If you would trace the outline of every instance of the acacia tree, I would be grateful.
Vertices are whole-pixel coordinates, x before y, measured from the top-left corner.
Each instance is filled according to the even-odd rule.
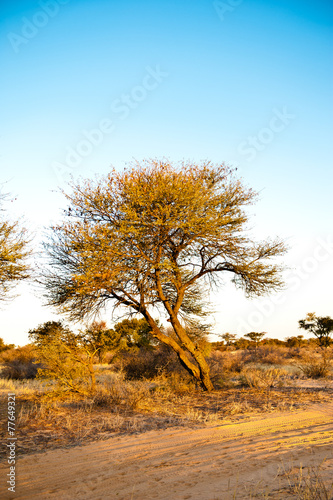
[[[19,221],[10,222],[2,213],[0,217],[0,302],[10,298],[10,293],[13,287],[18,284],[21,280],[28,278],[30,274],[27,259],[30,254],[28,247],[29,240],[25,229],[20,226]],[[7,195],[0,195],[0,207],[6,196]],[[0,208],[1,212],[4,211]]]
[[[322,317],[316,316],[316,313],[308,313],[305,319],[299,320],[299,328],[310,331],[317,339],[319,346],[324,347],[328,347],[332,343],[331,334],[333,330],[333,320],[330,316]]]
[[[225,332],[227,333],[221,334],[219,335],[228,347],[232,346],[236,339],[236,334],[230,334],[229,332]]]
[[[266,332],[250,332],[244,336],[248,338],[254,343],[255,349],[257,351],[259,343],[263,338],[265,336]]]
[[[45,245],[50,261],[50,269],[43,274],[49,305],[55,306],[75,320],[94,314],[111,301],[115,307],[124,305],[130,312],[142,315],[150,326],[152,336],[173,349],[181,362],[206,390],[212,390],[208,364],[202,351],[187,332],[187,327],[206,314],[202,299],[206,286],[220,285],[222,275],[231,274],[235,285],[244,289],[247,296],[259,295],[281,288],[280,267],[269,263],[270,258],[285,253],[284,244],[279,240],[256,243],[246,234],[248,217],[243,208],[255,201],[256,193],[242,184],[231,169],[223,165],[185,163],[175,166],[166,161],[148,160],[135,163],[123,172],[111,171],[105,178],[73,184],[71,194],[65,194],[69,204],[62,222],[52,228],[49,240]],[[152,316],[155,308],[163,312],[173,329],[175,336],[168,336]]]

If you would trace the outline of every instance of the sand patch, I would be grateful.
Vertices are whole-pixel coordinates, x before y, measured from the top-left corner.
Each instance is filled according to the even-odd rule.
[[[248,422],[230,423],[198,429],[175,428],[127,436],[121,436],[75,448],[56,450],[24,457],[17,462],[17,490],[15,496],[5,493],[1,498],[30,499],[83,499],[96,500],[100,499],[139,500],[231,500],[236,489],[238,499],[248,499],[255,490],[266,488],[274,494],[270,498],[292,498],[287,491],[288,481],[283,469],[301,464],[305,467],[314,466],[326,458],[325,469],[333,478],[333,404],[316,404],[304,411],[254,416]],[[7,472],[7,465],[0,468],[2,478]]]

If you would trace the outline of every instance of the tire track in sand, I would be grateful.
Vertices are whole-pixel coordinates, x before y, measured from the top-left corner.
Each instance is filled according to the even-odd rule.
[[[281,463],[281,457],[286,462],[296,460],[311,463],[325,456],[330,460],[332,456],[332,440],[333,404],[325,405],[315,405],[305,411],[256,416],[247,421],[197,429],[174,428],[161,431],[150,431],[143,434],[113,437],[105,441],[92,443],[81,447],[51,451],[41,454],[26,456],[18,460],[17,473],[17,491],[14,499],[67,500],[71,499],[94,500],[116,499],[123,500],[179,500],[183,499],[204,500],[227,499],[237,480],[240,486],[254,481],[260,476],[270,481]],[[8,472],[8,467],[0,466],[0,474],[3,479]],[[14,498],[5,492],[0,498]]]

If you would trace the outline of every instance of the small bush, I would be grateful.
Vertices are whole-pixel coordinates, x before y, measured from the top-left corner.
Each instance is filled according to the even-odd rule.
[[[288,357],[291,359],[301,359],[303,355],[304,349],[301,347],[292,347],[288,348]]]
[[[268,346],[261,346],[256,349],[250,349],[244,350],[242,355],[244,363],[259,363],[271,365],[282,365],[287,363],[287,358],[289,358],[289,352],[286,348],[267,345]]]
[[[332,360],[332,351],[328,350],[317,352],[313,350],[312,352],[307,352],[303,354],[300,360],[295,364],[307,378],[325,378],[329,376],[331,372]]]
[[[98,360],[94,357],[95,351],[90,345],[85,345],[80,336],[74,336],[71,332],[61,337],[55,337],[37,346],[39,356],[44,366],[38,372],[38,377],[56,381],[59,391],[75,393],[87,394],[95,389],[96,382],[94,364]]]
[[[170,391],[171,394],[181,395],[190,393],[194,392],[197,388],[197,383],[190,374],[184,371],[184,373],[170,372],[172,373],[163,373],[154,379],[157,384],[156,388],[157,392],[166,392]]]
[[[150,351],[142,349],[134,353],[124,353],[124,354],[121,360],[121,367],[125,375],[125,379],[130,380],[151,379],[163,372],[169,373],[174,372],[180,373],[185,371],[180,364],[175,353],[163,346],[153,351]]]
[[[287,373],[279,368],[257,368],[247,367],[242,371],[240,379],[242,385],[260,389],[261,388],[266,389],[271,388],[282,383],[282,377]]]
[[[286,358],[288,357],[288,353],[287,349],[283,348],[276,347],[270,346],[263,346],[258,349],[257,353],[258,359],[260,363],[274,365],[282,365],[286,363]]]
[[[4,366],[1,373],[1,377],[3,378],[15,380],[32,379],[36,378],[38,371],[42,366],[42,364],[36,362],[37,357],[35,348],[29,344],[25,346],[14,349],[7,350],[2,353],[2,359],[4,363]]]
[[[93,396],[92,402],[94,406],[104,407],[109,407],[113,408],[118,407],[129,410],[133,410],[138,408],[140,402],[146,398],[150,390],[144,385],[136,383],[128,382],[118,379],[97,388]]]
[[[14,361],[19,361],[23,363],[36,360],[37,358],[37,353],[35,347],[30,344],[24,345],[26,346],[10,349],[2,352],[0,356],[0,360],[4,363],[8,363]]]
[[[155,353],[148,351],[144,351],[133,354],[127,355],[123,361],[123,369],[126,379],[129,380],[150,379],[154,377],[158,374],[159,369],[163,369],[163,364],[159,363],[158,357]]]
[[[225,351],[226,352],[217,351],[213,351],[210,356],[208,361],[210,366],[211,372],[212,377],[217,376],[228,373],[240,373],[244,366],[244,361],[242,353]]]
[[[3,378],[15,380],[32,379],[36,378],[39,369],[43,366],[39,363],[35,363],[31,361],[26,362],[22,362],[18,360],[14,360],[6,364],[2,371],[1,376]]]

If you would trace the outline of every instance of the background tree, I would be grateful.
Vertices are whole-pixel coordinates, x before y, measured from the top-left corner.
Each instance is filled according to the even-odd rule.
[[[8,345],[0,354],[0,358],[2,366],[1,377],[4,378],[19,380],[28,379],[32,379],[36,377],[38,370],[42,365],[38,361],[38,353],[36,348],[31,343],[21,347],[16,347],[10,343],[9,347],[14,346],[8,349]]]
[[[151,333],[152,329],[148,322],[143,318],[139,319],[135,318],[127,319],[127,318],[117,323],[114,327],[115,336],[119,337],[122,347],[126,349],[137,348],[144,348],[148,349],[156,345],[156,340],[154,343],[154,338]],[[157,324],[159,324],[158,320],[155,320]]]
[[[1,353],[8,350],[13,349],[15,348],[15,344],[5,344],[4,340],[1,337],[0,339],[0,353]]]
[[[173,349],[189,372],[209,391],[213,388],[209,374],[209,368],[203,352],[195,344],[186,331],[186,324],[207,315],[202,299],[205,289],[221,283],[220,277],[231,273],[235,285],[244,289],[247,296],[260,295],[281,288],[280,266],[270,264],[269,260],[286,252],[284,245],[280,240],[256,242],[246,233],[248,217],[243,208],[255,202],[256,194],[235,178],[233,172],[223,165],[214,166],[209,162],[198,164],[191,163],[174,166],[165,161],[149,160],[131,166],[123,172],[112,171],[108,176],[94,182],[86,181],[72,186],[73,193],[66,195],[69,205],[63,221],[52,229],[50,238],[45,246],[50,259],[50,270],[45,272],[44,278],[49,304],[57,307],[74,319],[94,314],[111,301],[115,307],[122,306],[142,315],[150,325],[153,336]],[[177,338],[168,337],[153,318],[152,311],[157,308],[168,319]]]
[[[106,351],[115,351],[119,349],[121,345],[121,335],[113,329],[107,328],[106,322],[102,321],[98,322],[95,321],[82,332],[82,341],[93,350],[95,351],[100,363],[103,363],[105,357]]]
[[[236,349],[242,349],[240,350],[248,349],[248,348],[250,344],[250,340],[249,340],[244,337],[240,337],[235,341],[235,345]]]
[[[6,197],[5,195],[0,195],[0,302],[12,297],[10,293],[13,287],[17,285],[22,280],[29,278],[30,272],[28,262],[28,258],[31,252],[28,248],[29,240],[27,236],[27,232],[24,228],[20,227],[19,221],[12,222],[4,215],[4,211],[1,207]]]
[[[236,335],[235,334],[231,334],[228,332],[225,333],[220,335],[220,336],[223,340],[225,342],[226,346],[232,346],[236,339]]]
[[[74,336],[74,333],[61,321],[48,321],[38,326],[37,328],[29,330],[28,334],[30,339],[36,346],[40,347],[47,344],[56,339],[63,340],[68,342],[70,338]]]
[[[303,335],[300,335],[296,336],[286,337],[286,343],[287,347],[300,347],[306,343],[306,342]]]
[[[263,338],[266,333],[267,332],[251,332],[245,335],[245,337],[249,338],[253,343],[256,351],[257,349],[259,344]]]
[[[320,317],[313,313],[308,313],[305,319],[299,320],[299,328],[309,331],[316,337],[318,342],[321,347],[328,347],[332,343],[331,334],[333,330],[333,320],[330,316]]]
[[[264,346],[269,346],[284,347],[286,344],[287,343],[283,340],[278,339],[274,338],[265,338],[261,340],[261,345]]]

